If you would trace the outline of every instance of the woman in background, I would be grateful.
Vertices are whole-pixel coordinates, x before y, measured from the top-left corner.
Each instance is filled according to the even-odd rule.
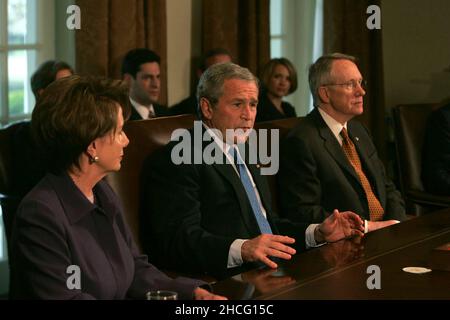
[[[261,75],[262,89],[259,96],[259,100],[257,110],[256,122],[268,121],[294,117],[296,117],[296,113],[294,107],[289,103],[283,100],[284,97],[294,92],[297,88],[297,73],[292,63],[287,58],[276,58],[270,60],[264,67]]]
[[[140,255],[124,220],[119,200],[110,187],[103,179],[106,174],[120,169],[123,152],[129,141],[122,128],[129,111],[127,89],[116,81],[73,76],[53,83],[43,92],[32,114],[32,131],[44,154],[49,173],[27,195],[20,204],[12,234],[11,271],[11,298],[28,299],[121,299],[129,298],[144,299],[147,291],[154,290],[167,290],[176,291],[181,299],[210,299],[221,298],[198,286],[206,284],[201,281],[183,278],[173,280],[148,263],[146,256]]]

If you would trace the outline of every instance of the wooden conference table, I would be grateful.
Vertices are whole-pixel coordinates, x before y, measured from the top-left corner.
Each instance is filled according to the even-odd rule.
[[[290,261],[280,263],[278,270],[263,269],[253,270],[213,284],[214,292],[235,299],[450,299],[450,271],[435,270],[422,274],[407,273],[401,269],[405,267],[429,267],[429,258],[433,249],[450,241],[450,208],[449,208],[366,234],[362,239],[345,240],[296,254]],[[379,283],[382,289],[369,289],[366,283],[377,284],[374,271],[367,268],[373,264],[379,267]]]

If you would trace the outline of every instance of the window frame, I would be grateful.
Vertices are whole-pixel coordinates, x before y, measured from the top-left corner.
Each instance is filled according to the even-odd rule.
[[[8,0],[1,0],[0,3],[0,98],[0,127],[7,125],[14,122],[29,119],[34,106],[34,97],[31,90],[30,83],[31,76],[40,63],[54,56],[55,50],[54,46],[55,32],[54,14],[55,10],[55,0],[36,0],[35,3],[27,1],[27,19],[34,19],[33,24],[27,24],[27,27],[35,26],[35,39],[34,43],[12,44],[8,43]],[[23,109],[23,113],[16,115],[10,115],[9,104],[9,96],[10,92],[9,87],[8,56],[10,52],[19,50],[31,51],[35,51],[35,56],[34,63],[27,62],[27,78],[24,89],[28,92],[23,97],[27,100],[28,110],[25,110],[25,104]]]

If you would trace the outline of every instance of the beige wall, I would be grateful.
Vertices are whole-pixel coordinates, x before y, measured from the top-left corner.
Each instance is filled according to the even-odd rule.
[[[385,87],[385,99],[386,107],[389,108],[401,103],[437,102],[450,95],[450,1],[446,0],[390,0],[382,2],[382,29]]]
[[[167,32],[168,86],[168,104],[171,105],[183,99],[190,94],[188,85],[190,80],[190,66],[191,44],[191,10],[192,4],[191,0],[167,0]]]
[[[167,17],[168,73],[168,104],[170,106],[180,101],[190,95],[191,89],[190,85],[191,81],[191,69],[193,62],[191,57],[198,57],[201,53],[201,41],[200,37],[201,23],[201,0],[167,0]]]

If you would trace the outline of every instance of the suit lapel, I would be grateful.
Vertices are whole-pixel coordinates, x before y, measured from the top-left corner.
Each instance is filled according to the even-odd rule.
[[[227,164],[212,164],[215,170],[216,170],[222,175],[224,179],[228,181],[232,187],[234,191],[240,207],[241,209],[242,218],[248,230],[250,235],[256,234],[260,234],[260,231],[253,213],[244,187],[241,181],[236,172],[231,164],[225,163]]]
[[[137,111],[133,105],[131,105],[131,114],[129,120],[140,120],[144,119],[142,117]]]
[[[237,173],[233,167],[230,163],[226,162],[226,157],[223,164],[214,163],[211,165],[225,180],[229,182],[232,187],[234,191],[240,207],[241,208],[240,213],[250,235],[260,234],[260,232],[256,219],[254,215],[244,187]],[[216,142],[212,141],[206,142],[203,143],[203,150],[208,144]],[[202,136],[206,130],[202,125]]]
[[[359,184],[360,182],[359,178],[354,169],[345,155],[339,143],[334,135],[325,122],[317,109],[315,109],[310,113],[316,123],[319,131],[319,134],[324,141],[324,146],[328,153],[333,157],[340,167],[354,177]]]

